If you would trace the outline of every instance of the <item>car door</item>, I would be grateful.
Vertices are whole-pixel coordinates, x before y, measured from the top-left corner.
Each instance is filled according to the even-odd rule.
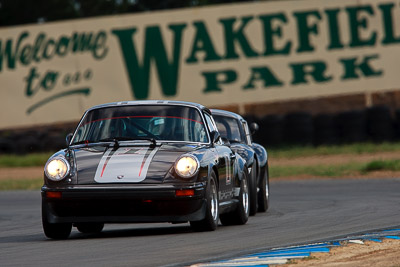
[[[221,140],[214,144],[214,148],[217,155],[218,162],[217,166],[218,170],[219,178],[220,203],[228,201],[233,197],[233,189],[234,183],[233,179],[234,165],[234,161],[236,154],[228,147],[224,145]],[[218,131],[215,123],[211,115],[207,113],[204,113],[209,131]]]

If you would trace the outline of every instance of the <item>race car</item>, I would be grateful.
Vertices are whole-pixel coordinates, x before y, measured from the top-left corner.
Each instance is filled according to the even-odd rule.
[[[94,233],[101,232],[105,223],[159,222],[183,223],[188,222],[195,231],[211,231],[217,228],[219,219],[223,225],[246,224],[249,214],[249,177],[245,159],[223,144],[210,110],[200,104],[185,102],[163,101],[130,101],[111,103],[92,107],[85,112],[74,133],[67,136],[67,147],[57,152],[49,158],[44,169],[44,184],[41,189],[42,201],[42,222],[45,235],[53,239],[64,239],[69,237],[73,225],[82,233]]]
[[[268,157],[266,149],[262,146],[252,141],[251,135],[258,130],[258,125],[254,123],[250,125],[250,130],[248,123],[239,115],[235,113],[227,111],[215,109],[211,109],[212,114],[222,138],[232,149],[234,151],[242,156],[246,161],[246,166],[250,172],[249,185],[250,215],[255,215],[257,211],[260,212],[266,212],[269,206],[269,180]]]

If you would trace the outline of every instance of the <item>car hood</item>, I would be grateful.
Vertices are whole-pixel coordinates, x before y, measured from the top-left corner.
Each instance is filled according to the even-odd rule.
[[[117,183],[162,183],[166,175],[180,155],[193,151],[200,148],[200,146],[184,144],[164,144],[155,146],[143,145],[122,145],[118,147],[99,146],[95,146],[73,149],[75,159],[77,183],[80,184]]]

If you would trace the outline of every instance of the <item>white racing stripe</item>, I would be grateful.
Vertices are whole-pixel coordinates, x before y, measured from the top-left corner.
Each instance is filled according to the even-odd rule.
[[[146,178],[149,166],[154,156],[158,150],[158,148],[146,148],[148,147],[131,148],[121,147],[114,151],[113,148],[108,149],[103,156],[97,168],[94,180],[99,183],[137,183],[142,181]]]

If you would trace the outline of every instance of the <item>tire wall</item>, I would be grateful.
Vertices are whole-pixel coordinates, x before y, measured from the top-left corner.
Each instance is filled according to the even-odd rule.
[[[380,105],[364,109],[360,109],[330,114],[324,113],[313,115],[306,112],[293,112],[282,115],[267,115],[261,118],[256,118],[253,116],[244,117],[250,121],[254,121],[258,123],[260,128],[258,132],[253,135],[253,140],[267,147],[274,147],[286,145],[326,145],[345,144],[363,142],[386,142],[395,141],[400,139],[400,110],[392,112],[388,106]]]
[[[0,154],[23,154],[43,152],[54,152],[66,147],[66,135],[74,130],[75,124],[65,124],[67,125],[62,125],[43,127],[39,127],[32,129],[5,130],[0,132]]]
[[[270,114],[260,118],[253,115],[244,116],[249,123],[254,122],[258,123],[259,129],[253,136],[254,141],[266,147],[275,147],[287,145],[330,145],[372,141],[373,142],[383,142],[400,140],[400,108],[393,112],[388,106],[382,105],[379,105],[364,109],[359,109],[337,113],[322,113],[314,115],[307,112],[292,112],[285,114]],[[8,130],[0,132],[0,154],[22,154],[40,152],[49,152],[56,151],[66,146],[65,138],[68,133],[72,132],[76,124],[69,124],[36,128],[23,130]]]

